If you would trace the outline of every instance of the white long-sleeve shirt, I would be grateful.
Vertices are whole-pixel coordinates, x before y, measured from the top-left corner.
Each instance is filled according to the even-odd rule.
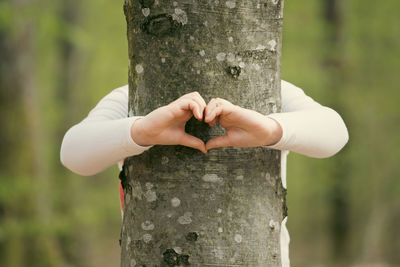
[[[68,130],[64,137],[61,148],[60,157],[63,165],[74,172],[81,175],[93,175],[129,156],[137,155],[150,148],[141,146],[135,143],[131,137],[130,130],[133,123],[139,116],[128,117],[128,85],[115,89],[103,98],[90,112],[86,118]],[[288,152],[292,151],[312,157],[322,158],[331,156],[341,150],[348,140],[348,131],[340,115],[332,109],[321,105],[305,94],[303,90],[283,80],[281,86],[282,112],[266,115],[278,121],[284,131],[281,140],[269,147],[282,151],[281,164],[283,186],[286,188],[286,157]],[[288,255],[289,239],[285,218],[281,225],[281,252],[282,266],[289,267],[289,259]]]

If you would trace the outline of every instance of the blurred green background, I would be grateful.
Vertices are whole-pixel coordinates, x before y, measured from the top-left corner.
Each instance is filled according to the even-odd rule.
[[[118,194],[117,166],[93,177],[80,177],[63,168],[59,161],[59,149],[63,135],[69,127],[83,119],[100,98],[113,89],[127,83],[127,70],[128,62],[125,19],[122,10],[123,1],[87,0],[0,0],[0,242],[0,266],[12,267],[27,266],[119,266],[119,237],[121,221]],[[329,159],[313,159],[291,153],[288,162],[288,195],[289,217],[288,226],[291,236],[290,251],[292,266],[400,266],[400,181],[399,177],[400,139],[399,79],[400,55],[400,0],[375,1],[369,0],[318,0],[296,1],[286,0],[283,38],[282,77],[304,89],[306,93],[321,103],[335,108],[343,117],[349,129],[350,141],[343,151]]]

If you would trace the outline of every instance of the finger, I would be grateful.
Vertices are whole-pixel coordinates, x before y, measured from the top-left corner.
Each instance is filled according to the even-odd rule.
[[[201,114],[203,117],[203,112],[206,106],[206,103],[202,96],[196,91],[197,92],[194,92],[184,95],[183,98],[188,98],[192,99],[198,103],[201,109]]]
[[[205,118],[205,122],[211,122],[215,117],[214,113],[213,113],[216,107],[220,105],[218,102],[219,100],[215,98],[213,98],[208,104],[206,107],[206,111],[205,109],[206,114]]]
[[[199,92],[196,91],[186,94],[183,96],[181,97],[197,98],[201,101],[199,102],[202,102],[202,104],[206,105],[206,104],[203,98],[200,94]]]
[[[190,98],[185,98],[180,101],[180,108],[182,108],[184,110],[190,110],[193,114],[198,120],[202,120],[202,115],[201,108],[197,102]]]
[[[224,147],[231,146],[231,143],[229,137],[226,135],[222,136],[219,136],[211,139],[207,142],[205,146],[207,151],[208,150],[213,148]]]
[[[223,114],[224,108],[223,106],[218,106],[214,108],[208,115],[206,122],[209,121],[209,122],[216,121],[221,114]]]
[[[202,96],[196,91],[197,92],[193,92],[193,94],[194,98],[198,100],[199,104],[203,107],[207,106],[206,105],[206,103]]]
[[[189,134],[185,133],[182,137],[180,141],[180,144],[185,146],[200,150],[201,151],[206,154],[206,150],[204,142],[198,138],[195,137]]]
[[[199,106],[201,112],[200,113],[201,117],[200,119],[198,118],[199,120],[203,120],[204,108],[205,110],[206,105],[204,99],[202,99],[202,98],[196,91],[196,95],[195,93],[192,98]]]

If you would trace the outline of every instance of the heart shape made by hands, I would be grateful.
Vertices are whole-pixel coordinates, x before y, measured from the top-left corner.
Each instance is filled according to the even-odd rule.
[[[209,149],[228,146],[245,147],[252,147],[270,145],[277,142],[282,135],[282,129],[277,121],[255,111],[243,108],[233,104],[224,99],[218,98],[214,98],[207,105],[199,93],[195,92],[183,96],[168,105],[158,108],[142,118],[138,118],[131,126],[131,138],[139,145],[182,145],[194,148],[206,153]],[[209,139],[210,131],[206,130],[206,125],[196,126],[192,122],[187,123],[192,117],[201,122],[203,121],[212,128],[217,122],[224,128],[218,131],[215,137]],[[197,137],[191,134],[195,132],[205,135]],[[199,127],[204,129],[196,130]],[[225,131],[226,135],[222,135]]]

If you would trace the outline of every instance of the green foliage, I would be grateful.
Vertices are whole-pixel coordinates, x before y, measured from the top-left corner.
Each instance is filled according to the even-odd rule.
[[[0,191],[0,266],[117,266],[119,261],[119,245],[120,215],[118,199],[118,172],[116,167],[94,177],[79,177],[64,169],[59,162],[59,149],[63,135],[68,128],[83,118],[99,99],[112,89],[127,83],[127,69],[128,63],[125,20],[122,9],[122,1],[62,1],[39,0],[31,2],[27,1],[0,2],[0,47],[10,49],[0,51],[1,130]],[[398,229],[400,218],[400,169],[398,165],[400,138],[400,114],[397,103],[400,98],[399,59],[400,33],[398,13],[400,2],[396,0],[380,2],[369,0],[342,1],[343,7],[339,41],[333,44],[330,40],[335,28],[325,20],[323,10],[324,1],[311,0],[307,1],[286,1],[283,40],[282,77],[299,86],[320,103],[334,107],[342,114],[350,132],[350,142],[344,151],[330,159],[317,160],[291,153],[288,162],[288,195],[289,217],[288,224],[291,235],[291,257],[293,266],[348,266],[354,263],[377,263],[395,266],[400,264]],[[336,231],[332,223],[339,221],[341,215],[346,228],[342,252],[335,250]],[[24,98],[20,81],[30,80],[35,91],[34,98]],[[27,70],[19,71],[14,62],[31,67]],[[337,209],[338,203],[343,206],[342,213]],[[27,35],[30,42],[24,41]]]

